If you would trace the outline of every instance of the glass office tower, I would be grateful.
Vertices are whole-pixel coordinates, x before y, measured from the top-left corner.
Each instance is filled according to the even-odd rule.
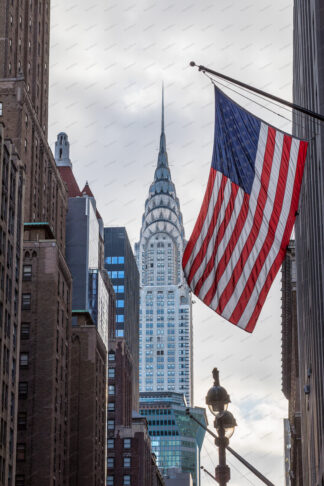
[[[183,394],[171,392],[161,392],[145,393],[140,393],[140,414],[146,417],[148,424],[151,440],[152,450],[155,454],[159,468],[163,474],[167,474],[167,470],[171,468],[178,468],[184,472],[190,472],[192,476],[194,486],[200,486],[200,453],[205,433],[203,429],[186,414],[187,403]],[[207,426],[207,418],[204,408],[195,407],[190,409],[191,413],[200,421]]]

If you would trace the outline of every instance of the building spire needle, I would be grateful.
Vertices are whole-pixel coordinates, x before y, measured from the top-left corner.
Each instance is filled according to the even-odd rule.
[[[162,80],[162,111],[161,128],[161,132],[164,133],[164,83]]]

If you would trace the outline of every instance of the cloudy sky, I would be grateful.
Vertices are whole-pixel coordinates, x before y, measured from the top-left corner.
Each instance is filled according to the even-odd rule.
[[[180,201],[187,239],[189,237],[200,207],[209,171],[213,139],[213,91],[210,81],[188,64],[193,60],[287,99],[291,99],[292,63],[292,0],[143,0],[52,0],[50,72],[50,124],[49,140],[52,148],[58,132],[67,131],[71,145],[71,157],[76,177],[81,187],[88,179],[106,226],[126,225],[132,245],[138,239],[144,203],[157,159],[160,129],[161,103],[161,82],[165,82],[166,128],[167,146],[171,171]],[[219,367],[221,381],[231,395],[231,408],[239,425],[230,443],[233,447],[277,485],[284,485],[283,436],[283,418],[287,413],[287,405],[281,392],[280,275],[270,293],[256,329],[252,336],[226,322],[196,300],[194,307],[194,347],[195,405],[203,405],[206,392],[212,384],[211,371],[214,366]],[[225,89],[232,96],[251,111],[284,130],[290,131],[290,113],[255,97],[258,104]],[[261,482],[229,455],[233,486],[257,485]],[[217,463],[217,450],[207,436],[202,451],[202,464],[212,472]],[[216,483],[202,475],[202,486]],[[270,107],[272,111],[263,108],[260,104]]]

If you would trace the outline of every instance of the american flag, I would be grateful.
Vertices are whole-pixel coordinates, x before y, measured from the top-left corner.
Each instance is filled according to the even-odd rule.
[[[293,137],[267,124],[242,108],[215,87],[215,126],[214,147],[207,188],[196,224],[184,252],[182,264],[185,276],[192,291],[207,305],[227,320],[249,332],[253,331],[271,285],[283,261],[295,220],[308,143]]]

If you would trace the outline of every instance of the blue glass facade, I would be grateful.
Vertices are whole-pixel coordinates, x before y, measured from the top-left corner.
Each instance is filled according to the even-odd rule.
[[[193,478],[194,486],[200,486],[200,453],[205,433],[204,429],[200,427],[186,415],[186,410],[187,406],[184,395],[178,393],[160,392],[140,393],[140,414],[146,417],[148,424],[149,432],[151,439],[152,450],[156,455],[158,465],[163,474],[168,469],[174,467],[180,468],[184,472],[190,472]],[[191,412],[199,420],[207,425],[207,418],[204,409],[196,407],[190,408]]]
[[[125,260],[124,256],[106,256],[104,262],[105,268],[112,283],[116,296],[116,327],[115,325],[116,333],[116,337],[125,337]]]

